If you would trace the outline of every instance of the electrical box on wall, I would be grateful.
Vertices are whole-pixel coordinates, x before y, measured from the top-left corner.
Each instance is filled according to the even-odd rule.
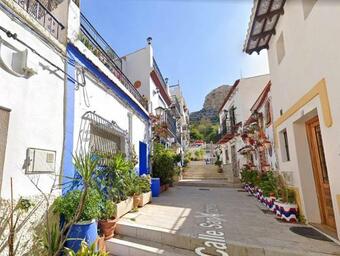
[[[41,149],[33,148],[29,148],[27,149],[26,162],[26,174],[37,174],[50,173],[54,173],[56,168],[56,151],[50,150]]]

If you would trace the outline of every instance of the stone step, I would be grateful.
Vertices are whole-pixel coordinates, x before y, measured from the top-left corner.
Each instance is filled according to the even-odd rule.
[[[147,241],[156,243],[161,245],[175,247],[176,249],[180,249],[191,252],[194,252],[196,248],[204,246],[204,240],[195,237],[190,234],[185,234],[181,233],[168,229],[132,223],[122,219],[117,222],[116,231],[115,231],[120,237],[129,238],[133,238]],[[206,252],[210,255],[220,255],[212,248],[207,248]]]
[[[177,186],[185,186],[204,187],[216,187],[235,188],[240,188],[242,187],[240,183],[234,183],[222,180],[223,181],[215,180],[182,180],[176,183]]]
[[[183,180],[187,180],[185,179],[190,180],[228,180],[228,178],[226,177],[209,177],[193,176],[189,177],[185,176],[183,176]]]
[[[107,249],[110,255],[121,256],[138,256],[136,255],[145,256],[149,255],[152,256],[156,255],[169,256],[190,256],[197,255],[192,251],[186,250],[163,244],[151,241],[144,240],[126,236],[122,236],[120,235],[106,241]]]
[[[194,250],[200,247],[205,247],[204,251],[205,255],[219,256],[223,254],[218,252],[212,247],[204,246],[204,240],[194,237],[193,234],[177,234],[174,231],[162,228],[130,223],[120,220],[117,224],[117,235],[113,238],[106,241],[107,249],[110,255],[119,256],[126,256],[149,255],[151,256],[156,255],[183,256],[196,255]],[[288,248],[272,247],[273,246],[262,247],[243,242],[235,241],[231,239],[227,239],[227,252],[229,256],[258,256],[277,255],[284,256],[302,256],[306,255],[317,256],[325,256],[331,254],[315,253],[306,254],[306,251],[292,250]]]

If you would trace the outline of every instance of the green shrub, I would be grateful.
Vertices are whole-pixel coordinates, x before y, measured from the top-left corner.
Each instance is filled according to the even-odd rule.
[[[150,176],[140,176],[139,179],[140,179],[139,183],[140,181],[140,185],[141,191],[142,193],[146,193],[150,191],[151,190],[150,181]]]
[[[129,189],[127,186],[128,184],[127,180],[130,178],[131,173],[134,173],[134,163],[126,159],[125,155],[121,153],[114,154],[108,153],[96,153],[102,160],[103,166],[97,171],[97,175],[99,178],[99,189],[100,193],[104,193],[106,198],[115,202],[118,203],[128,197]]]
[[[63,215],[67,221],[71,220],[75,214],[80,201],[80,197],[82,192],[78,190],[74,190],[67,193],[64,197],[60,197],[56,198],[54,205],[54,211],[58,213]],[[84,205],[84,209],[80,217],[79,221],[88,221],[94,219],[98,219],[101,214],[101,196],[98,191],[94,189],[90,189],[87,194]]]
[[[173,177],[175,173],[175,166],[174,162],[175,154],[173,150],[164,148],[164,146],[160,144],[156,144],[155,146],[152,164],[153,170],[153,177],[157,177],[161,179],[160,180],[161,184],[168,184],[173,182]]]
[[[125,175],[124,180],[126,188],[127,194],[129,196],[140,195],[142,192],[142,190],[140,182],[140,177],[134,172],[130,172]]]
[[[258,185],[260,180],[259,173],[257,170],[250,170],[249,168],[245,167],[241,169],[241,181],[245,183],[247,183],[251,185],[257,186]]]
[[[101,211],[100,218],[101,220],[105,220],[110,219],[115,215],[116,211],[116,206],[114,202],[110,200],[108,200],[102,199],[102,200],[100,208],[100,213]]]
[[[222,161],[220,160],[216,160],[215,163],[216,166],[221,167],[222,165]]]
[[[275,194],[277,197],[278,193],[278,180],[277,178],[272,171],[269,171],[261,175],[259,185],[263,193],[263,195],[268,197],[271,193]]]

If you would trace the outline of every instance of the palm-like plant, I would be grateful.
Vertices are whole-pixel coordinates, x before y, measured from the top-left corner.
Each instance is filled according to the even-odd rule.
[[[90,246],[89,247],[85,241],[83,241],[80,248],[78,252],[74,252],[73,250],[66,248],[66,255],[69,256],[109,256],[109,254],[105,252],[97,251],[95,243]]]

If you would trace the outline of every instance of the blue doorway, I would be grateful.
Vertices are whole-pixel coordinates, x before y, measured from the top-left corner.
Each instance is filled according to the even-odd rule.
[[[148,174],[148,157],[147,148],[147,144],[142,142],[139,142],[139,175]]]

